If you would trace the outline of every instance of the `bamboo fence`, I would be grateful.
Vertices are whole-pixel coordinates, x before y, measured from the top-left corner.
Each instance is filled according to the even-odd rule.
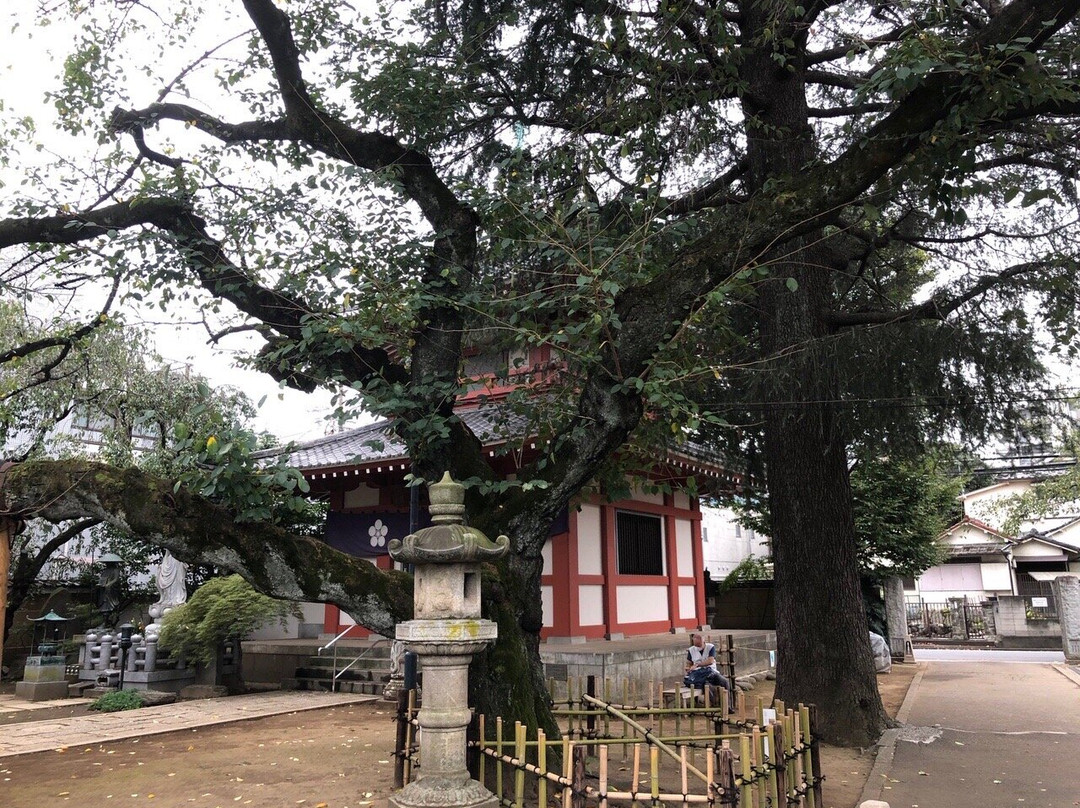
[[[814,706],[800,704],[790,709],[776,701],[770,714],[760,697],[751,705],[740,692],[730,712],[727,691],[694,693],[687,688],[665,688],[662,683],[625,683],[617,690],[607,681],[598,694],[595,679],[558,683],[564,698],[554,702],[554,713],[560,724],[561,738],[550,740],[543,731],[478,717],[473,726],[470,757],[473,775],[495,792],[506,807],[575,808],[629,806],[710,806],[823,808]],[[418,765],[412,727],[416,726],[414,701],[403,702],[401,717],[411,729],[399,730],[399,768],[406,783]]]

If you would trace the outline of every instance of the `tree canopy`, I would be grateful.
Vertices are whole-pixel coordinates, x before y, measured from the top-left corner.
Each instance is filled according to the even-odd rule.
[[[1076,336],[1075,125],[1080,99],[1073,70],[1080,2],[909,0],[895,4],[733,0],[726,2],[414,2],[360,8],[327,0],[241,0],[214,12],[197,1],[44,5],[42,21],[75,32],[60,83],[47,86],[64,157],[43,160],[35,148],[48,138],[32,122],[5,110],[5,161],[25,169],[0,210],[1,282],[6,294],[73,301],[57,344],[67,344],[102,316],[189,301],[201,308],[214,341],[251,328],[264,342],[250,363],[295,387],[332,386],[344,411],[362,405],[394,419],[422,477],[433,478],[447,466],[460,479],[492,480],[494,474],[475,437],[452,415],[470,340],[555,348],[562,371],[554,393],[529,409],[543,450],[510,487],[473,489],[470,505],[482,527],[512,536],[515,551],[504,570],[502,648],[536,655],[541,551],[551,520],[643,423],[680,440],[686,430],[727,419],[686,394],[686,381],[750,368],[761,382],[755,402],[773,517],[779,641],[778,697],[820,703],[829,739],[867,745],[885,724],[865,636],[847,463],[854,425],[840,414],[839,357],[854,331],[891,334],[873,369],[902,384],[920,371],[910,354],[927,339],[962,342],[948,366],[966,398],[946,386],[935,394],[963,409],[979,379],[993,417],[1039,374],[1030,354],[1040,330],[1069,352]],[[344,602],[380,628],[394,611],[326,585],[349,561],[295,552],[295,540],[268,532],[253,560],[235,555],[244,527],[180,538],[184,518],[144,532],[182,557],[213,554],[272,592],[279,561],[295,565],[278,588]],[[109,475],[35,466],[8,473],[5,495],[14,514],[100,513],[117,504]],[[1030,368],[999,389],[979,367]],[[80,491],[42,505],[33,496],[63,480]],[[4,349],[1,359],[33,353],[32,341]]]

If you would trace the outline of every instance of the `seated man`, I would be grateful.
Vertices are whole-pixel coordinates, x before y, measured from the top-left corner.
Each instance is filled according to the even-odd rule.
[[[706,684],[722,687],[729,692],[729,708],[733,708],[734,704],[730,684],[726,678],[720,674],[716,664],[715,647],[712,643],[706,643],[702,635],[695,633],[691,635],[691,644],[687,651],[683,684],[687,687],[704,689]]]

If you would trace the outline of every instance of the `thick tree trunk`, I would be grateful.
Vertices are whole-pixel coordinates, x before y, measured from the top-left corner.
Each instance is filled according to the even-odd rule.
[[[10,553],[13,539],[14,521],[8,518],[0,516],[0,614],[4,614],[4,618],[0,625],[0,662],[2,664],[4,644],[9,624],[7,616],[8,596],[8,577],[10,561]]]
[[[825,739],[843,745],[869,746],[885,727],[885,715],[877,690],[859,581],[854,524],[846,461],[846,441],[835,414],[837,387],[827,347],[829,328],[825,319],[832,296],[832,270],[819,233],[811,233],[799,243],[788,242],[782,255],[765,256],[771,274],[760,290],[761,349],[769,369],[765,430],[765,454],[774,556],[778,654],[776,696],[788,703],[817,703]],[[742,100],[748,123],[748,152],[751,180],[756,190],[797,177],[814,161],[815,150],[805,97],[804,33],[798,21],[789,19],[790,4],[777,0],[744,4],[743,35],[749,51],[742,72],[747,87]]]

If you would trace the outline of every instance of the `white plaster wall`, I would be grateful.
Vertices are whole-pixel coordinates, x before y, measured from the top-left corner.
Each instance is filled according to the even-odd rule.
[[[767,537],[757,535],[752,531],[737,524],[732,510],[703,506],[701,510],[702,516],[702,531],[703,563],[713,580],[722,580],[737,564],[750,555],[767,557],[770,553]]]
[[[577,516],[578,573],[585,575],[598,575],[603,574],[601,550],[602,543],[601,528],[601,511],[599,507],[592,505],[583,505]]]
[[[673,503],[674,507],[684,509],[690,509],[690,498],[685,492],[679,491],[675,491],[673,494]]]
[[[603,624],[603,587],[599,585],[581,585],[579,589],[579,621],[582,626]]]
[[[553,617],[554,613],[553,604],[553,594],[551,586],[541,586],[541,593],[543,617],[543,627],[549,627],[553,626]]]
[[[617,618],[619,623],[632,623],[668,620],[667,595],[667,586],[618,586],[616,593]]]
[[[646,502],[659,505],[664,505],[664,497],[662,492],[650,493],[646,493],[638,486],[633,486],[631,498],[636,501]]]
[[[691,619],[696,617],[696,608],[695,587],[691,586],[680,586],[678,591],[679,601],[679,615],[680,619]]]
[[[950,591],[981,591],[984,587],[979,563],[966,563],[964,564],[949,564],[932,567],[924,572],[919,580],[919,588],[924,594],[929,592],[940,593]]]
[[[675,523],[675,534],[677,565],[677,572],[680,577],[687,577],[694,575],[692,541],[692,524],[689,520],[677,519]]]
[[[1031,480],[1016,480],[967,493],[961,496],[963,511],[965,515],[982,521],[994,527],[998,527],[1007,515],[1002,507],[1004,500],[1028,490],[1031,486]]]
[[[1038,541],[1030,541],[1025,543],[1017,545],[1012,549],[1012,555],[1016,558],[1032,557],[1047,558],[1055,558],[1060,557],[1062,561],[1066,558],[1065,554],[1061,549],[1043,543]]]
[[[545,542],[542,551],[543,567],[542,574],[547,575],[551,575],[553,570],[552,555],[553,552],[552,547],[553,542],[551,538],[548,538]]]
[[[252,640],[293,639],[299,638],[299,622],[315,624],[321,627],[324,623],[325,607],[323,603],[300,602],[300,609],[303,617],[299,620],[290,614],[286,619],[286,623],[283,628],[277,620],[251,633],[247,638]]]
[[[999,591],[1005,593],[1010,593],[1012,588],[1010,570],[1008,563],[984,563],[980,564],[983,589],[990,591]]]

